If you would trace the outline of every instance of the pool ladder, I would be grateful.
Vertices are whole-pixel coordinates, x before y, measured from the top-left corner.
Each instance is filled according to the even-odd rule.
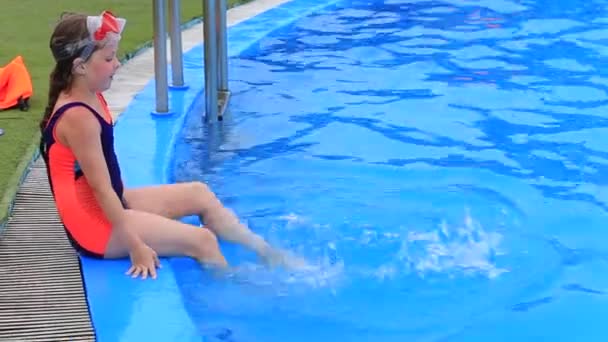
[[[226,0],[202,0],[203,10],[204,36],[205,118],[206,122],[214,118],[221,120],[229,102],[230,92],[228,88],[227,41],[227,21],[226,17],[227,7]],[[154,114],[163,115],[170,114],[168,95],[169,88],[179,90],[189,88],[184,82],[180,18],[180,0],[169,0],[169,36],[170,40],[172,81],[171,85],[168,84],[167,65],[167,49],[166,45],[167,29],[165,24],[166,12],[166,0],[154,0],[153,8],[154,24],[154,55],[156,103]]]

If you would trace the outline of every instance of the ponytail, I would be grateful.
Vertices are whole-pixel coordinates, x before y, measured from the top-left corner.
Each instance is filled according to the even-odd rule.
[[[42,119],[40,123],[40,130],[42,134],[52,114],[57,101],[59,96],[62,91],[68,89],[71,79],[71,74],[69,69],[64,71],[58,63],[53,70],[50,75],[50,80],[48,96],[48,102]]]
[[[48,101],[43,117],[40,122],[39,125],[41,135],[40,148],[40,153],[47,162],[47,158],[45,146],[44,132],[61,92],[69,88],[71,81],[71,69],[64,65],[68,63],[58,63],[52,71],[50,77],[48,97]]]

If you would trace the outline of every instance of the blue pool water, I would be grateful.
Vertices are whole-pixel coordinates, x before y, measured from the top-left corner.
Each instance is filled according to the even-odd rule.
[[[228,277],[216,278],[185,258],[170,262],[187,309],[200,334],[208,341],[420,341],[605,340],[605,318],[608,314],[608,283],[607,222],[608,144],[601,134],[608,132],[608,28],[607,1],[484,0],[480,1],[343,0],[276,30],[230,61],[231,98],[230,113],[223,122],[206,125],[201,120],[202,105],[189,113],[175,153],[174,181],[203,180],[250,226],[273,243],[305,257],[315,268],[305,271],[268,270],[259,265],[251,253],[230,244],[221,244],[234,270]]]

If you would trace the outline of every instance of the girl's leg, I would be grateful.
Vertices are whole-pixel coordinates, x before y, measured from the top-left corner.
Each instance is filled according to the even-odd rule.
[[[189,225],[154,214],[130,209],[127,213],[125,224],[136,232],[144,242],[160,256],[187,256],[192,257],[204,264],[223,267],[228,265],[220,251],[217,240],[213,232],[206,229]],[[129,255],[129,250],[120,238],[112,234],[106,248],[105,258],[121,258]]]
[[[201,215],[202,211],[200,200],[196,200],[202,192],[209,191],[204,184],[196,182],[182,183],[158,185],[124,189],[124,197],[128,206],[133,209],[149,212],[169,218],[175,219],[190,215]]]
[[[133,209],[164,216],[168,218],[177,218],[190,215],[199,215],[209,229],[222,239],[243,245],[251,249],[268,262],[273,263],[281,262],[282,255],[275,250],[260,236],[251,231],[248,227],[241,223],[233,212],[226,208],[206,185],[200,182],[190,182],[137,188],[125,190],[124,196],[128,206]]]

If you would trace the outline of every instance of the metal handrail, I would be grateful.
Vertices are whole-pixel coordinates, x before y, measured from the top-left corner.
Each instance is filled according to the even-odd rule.
[[[165,7],[165,0],[154,0],[153,7],[154,50],[155,82],[156,108],[153,114],[165,114],[169,113],[168,103],[167,74],[166,45]]]
[[[206,122],[215,117],[220,121],[227,107],[230,94],[228,84],[227,39],[227,20],[226,16],[227,8],[226,0],[203,0],[204,45],[205,107],[205,116]],[[179,90],[189,88],[184,82],[180,18],[180,0],[169,0],[169,34],[171,45],[172,85],[168,87],[167,66],[167,49],[166,45],[167,31],[165,24],[165,10],[166,4],[165,0],[154,0],[154,54],[156,98],[156,107],[153,113],[161,115],[171,114],[168,99],[169,88]]]
[[[217,114],[219,120],[222,120],[223,115],[226,110],[230,96],[228,81],[227,37],[227,0],[217,0],[216,14],[217,20],[217,35],[218,73],[217,77],[218,77],[219,112]],[[210,113],[210,115],[215,115],[214,113]],[[209,77],[213,77],[211,74]]]
[[[204,58],[205,80],[205,116],[206,120],[210,119],[210,115],[216,114],[218,106],[218,76],[218,71],[217,38],[217,27],[216,12],[217,0],[203,0],[204,43]]]
[[[171,45],[172,82],[171,88],[180,89],[188,88],[184,83],[183,73],[182,44],[180,24],[180,0],[169,0],[169,33]]]

